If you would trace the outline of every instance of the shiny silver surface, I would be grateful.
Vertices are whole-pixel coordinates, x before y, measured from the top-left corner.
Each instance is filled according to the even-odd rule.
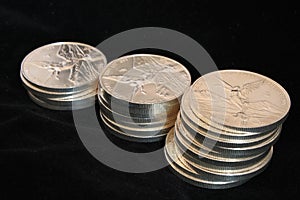
[[[174,131],[171,130],[167,136],[166,140],[165,151],[166,158],[170,165],[171,170],[178,176],[184,180],[185,181],[196,186],[205,188],[214,189],[223,189],[237,186],[245,182],[246,181],[243,181],[232,179],[225,180],[220,177],[216,176],[212,176],[206,173],[199,173],[190,166],[180,160],[179,156],[176,151],[175,148],[174,135]]]
[[[182,95],[189,87],[191,82],[191,78],[189,73],[185,67],[179,63],[171,59],[161,56],[149,54],[134,54],[136,55],[125,56],[117,59],[108,64],[99,79],[98,99],[100,106],[100,114],[102,119],[108,127],[115,133],[119,133],[122,138],[130,141],[145,142],[155,141],[164,139],[169,130],[173,127],[180,107],[180,103]]]
[[[272,157],[273,151],[273,146],[280,136],[282,129],[282,124],[288,114],[290,107],[290,100],[288,95],[284,89],[278,84],[269,78],[251,72],[235,70],[224,70],[207,74],[197,80],[183,96],[181,102],[180,111],[176,120],[175,126],[167,135],[165,150],[166,158],[170,163],[170,167],[172,171],[184,180],[194,185],[205,188],[220,189],[234,187],[243,183],[254,177],[266,169]]]
[[[109,63],[103,72],[100,77],[100,85],[103,90],[112,96],[119,99],[138,104],[153,104],[165,102],[180,98],[185,91],[191,84],[191,78],[189,73],[185,67],[179,63],[169,58],[161,56],[148,54],[137,54],[133,55],[122,57]]]
[[[252,72],[237,70],[223,70],[206,74],[205,76],[201,77],[192,85],[190,94],[186,96],[187,105],[189,104],[197,117],[209,124],[216,126],[222,126],[240,130],[255,129],[261,129],[275,126],[285,118],[290,108],[290,99],[288,94],[283,87],[269,78]]]
[[[21,65],[20,76],[24,86],[27,90],[30,97],[37,104],[46,108],[57,110],[65,110],[80,109],[93,106],[95,102],[95,97],[97,93],[97,84],[99,75],[105,66],[106,64],[106,58],[99,50],[86,44],[70,42],[60,42],[43,46],[34,50],[25,57]]]
[[[100,73],[104,68],[106,64],[106,58],[99,50],[91,46],[85,44],[72,42],[60,42],[58,43],[49,44],[36,49],[27,55],[24,59],[21,65],[21,72],[26,79],[31,83],[37,86],[50,89],[64,90],[82,87],[91,83],[96,83]]]
[[[114,126],[107,120],[106,119],[100,111],[100,116],[105,125],[105,129],[110,133],[120,138],[128,141],[144,143],[155,142],[160,141],[164,139],[166,135],[166,133],[162,131],[161,133],[157,132],[154,134],[152,133],[140,134],[136,132],[125,131],[121,129],[117,126]]]
[[[82,109],[93,106],[95,103],[95,99],[94,97],[92,98],[76,101],[67,102],[53,101],[48,101],[44,99],[41,99],[28,91],[28,94],[29,96],[32,100],[34,102],[40,106],[46,108],[54,110],[75,110]]]

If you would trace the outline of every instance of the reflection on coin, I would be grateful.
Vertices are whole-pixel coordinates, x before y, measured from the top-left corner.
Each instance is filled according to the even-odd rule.
[[[71,89],[77,87],[79,88],[85,85],[97,82],[99,74],[103,69],[106,63],[106,59],[102,52],[91,46],[85,44],[70,42],[60,42],[43,46],[33,51],[24,58],[21,67],[21,71],[24,77],[31,83],[41,87],[55,89]]]
[[[23,83],[33,101],[42,106],[50,109],[61,110],[68,110],[85,108],[94,105],[97,91],[97,84],[99,75],[105,66],[106,64],[106,59],[102,52],[95,48],[85,44],[70,42],[60,42],[43,46],[29,53],[24,59],[21,66],[20,76]]]
[[[166,57],[156,55],[144,54],[137,54],[128,56],[122,57],[109,63],[101,75],[100,82],[101,87],[110,95],[125,101],[138,104],[151,104],[167,102],[179,98],[189,86],[191,82],[191,78],[189,73],[183,65],[173,60]]]
[[[269,78],[252,72],[235,70],[225,70],[211,73],[199,78],[191,87],[192,92],[186,97],[190,103],[191,109],[196,111],[195,115],[204,121],[208,122],[212,121],[222,126],[245,130],[246,129],[260,129],[275,126],[285,118],[290,108],[290,98],[286,91],[277,83]]]

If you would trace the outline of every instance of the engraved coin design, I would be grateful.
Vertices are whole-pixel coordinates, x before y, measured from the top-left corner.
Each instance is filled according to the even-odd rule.
[[[61,89],[78,87],[95,82],[96,82],[101,71],[104,67],[106,63],[106,57],[97,49],[85,44],[69,42],[61,42],[59,43],[55,43],[43,46],[31,52],[22,62],[21,71],[24,77],[30,82],[39,86],[47,88],[54,88]]]
[[[265,127],[278,123],[287,116],[290,106],[290,98],[284,88],[274,81],[264,76],[252,72],[235,70],[224,70],[207,74],[196,81],[191,88],[191,93],[187,97],[192,110],[194,110],[195,115],[204,121],[208,122],[210,120],[228,127],[232,127],[242,129],[247,129]]]
[[[114,135],[126,140],[138,142],[155,142],[159,140],[163,140],[170,129],[174,126],[177,114],[179,110],[181,98],[183,94],[189,87],[191,82],[191,78],[187,69],[181,64],[176,61],[169,58],[157,55],[147,54],[136,54],[118,58],[109,63],[99,78],[99,83],[98,100],[100,104],[100,114],[102,120]]]
[[[146,54],[136,54],[138,55],[133,55],[122,57],[109,63],[100,78],[101,87],[109,94],[119,99],[138,104],[149,104],[166,102],[180,97],[189,86],[191,82],[191,78],[189,73],[185,67],[179,63],[171,59],[162,56]]]
[[[252,72],[236,70],[224,70],[209,73],[197,79],[191,87],[183,95],[178,116],[175,123],[175,127],[169,131],[166,141],[165,152],[166,159],[170,163],[170,167],[173,172],[187,182],[200,187],[214,189],[220,189],[234,187],[242,184],[265,170],[272,157],[273,151],[273,146],[278,139],[283,129],[282,125],[288,114],[291,105],[289,96],[285,90],[277,83],[269,78]]]
[[[26,89],[30,98],[37,104],[48,109],[59,110],[71,110],[80,109],[92,106],[95,104],[97,89],[97,84],[99,75],[106,65],[106,58],[102,52],[95,48],[85,44],[72,42],[58,42],[40,47],[34,50],[25,57],[21,65],[20,76],[24,86]]]

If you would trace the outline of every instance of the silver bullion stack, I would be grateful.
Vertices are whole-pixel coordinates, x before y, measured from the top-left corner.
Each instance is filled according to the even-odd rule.
[[[99,84],[98,99],[100,106],[100,116],[106,127],[109,132],[123,139],[136,142],[153,142],[163,140],[170,129],[174,126],[180,106],[180,101],[183,94],[190,86],[191,82],[191,78],[187,69],[180,63],[169,58],[157,55],[145,54],[136,54],[118,58],[109,63],[99,78]]]
[[[57,43],[49,44],[36,49],[27,55],[22,62],[20,73],[21,79],[31,99],[40,106],[56,110],[74,110],[89,107],[95,104],[98,79],[101,72],[104,68],[106,64],[106,58],[102,52],[95,48],[86,44],[71,42],[61,42]]]
[[[282,124],[287,116],[290,108],[290,99],[288,94],[283,87],[269,78],[252,72],[235,70],[224,70],[207,74],[199,78],[182,97],[182,103],[175,126],[169,133],[166,139],[165,154],[172,171],[184,180],[194,185],[205,188],[216,189],[223,189],[237,186],[242,184],[263,171],[267,166],[271,159],[273,152],[273,146],[278,138],[282,128]]]

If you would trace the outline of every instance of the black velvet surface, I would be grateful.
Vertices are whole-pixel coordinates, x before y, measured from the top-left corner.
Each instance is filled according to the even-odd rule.
[[[287,200],[299,195],[299,129],[300,116],[299,109],[299,96],[300,78],[296,71],[299,66],[299,10],[293,4],[278,4],[246,3],[242,1],[240,5],[207,1],[124,1],[120,0],[76,1],[5,1],[0,1],[0,55],[1,59],[0,74],[0,131],[0,199],[18,199],[22,198],[35,199],[132,199],[282,199],[283,195]],[[155,26],[173,29],[188,35],[197,41],[206,49],[220,69],[240,69],[253,71],[267,76],[278,82],[289,92],[292,102],[291,112],[284,126],[282,134],[275,146],[273,158],[269,167],[261,174],[240,187],[226,190],[208,190],[195,187],[182,181],[165,168],[151,173],[135,174],[120,172],[105,166],[90,155],[81,142],[75,128],[71,112],[47,110],[36,105],[28,97],[19,77],[20,64],[23,58],[32,50],[42,45],[58,41],[77,41],[95,46],[105,39],[122,31],[143,26]],[[147,147],[139,148],[132,144],[124,142],[124,148],[137,148],[137,151],[144,151]],[[192,72],[192,66],[186,64]],[[193,72],[193,80],[197,77]]]

